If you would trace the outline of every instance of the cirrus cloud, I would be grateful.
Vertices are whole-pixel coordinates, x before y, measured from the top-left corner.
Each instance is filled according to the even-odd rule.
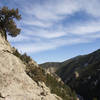
[[[21,51],[24,52],[33,53],[48,50],[54,49],[62,46],[76,44],[81,43],[85,43],[92,42],[98,38],[100,38],[100,8],[99,3],[100,5],[100,0],[28,0],[30,1],[24,0],[6,0],[8,1],[1,0],[1,4],[0,6],[8,6],[11,8],[16,8],[18,7],[22,15],[22,20],[18,26],[20,26],[22,30],[21,35],[13,39],[11,39],[8,35],[8,40]],[[86,15],[88,16],[87,20],[81,18],[84,16]],[[80,13],[83,13],[83,15],[79,16]],[[81,21],[79,20],[77,19],[81,19]]]

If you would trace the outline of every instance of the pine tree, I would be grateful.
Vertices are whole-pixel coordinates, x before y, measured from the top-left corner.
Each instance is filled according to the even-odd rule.
[[[14,10],[16,9],[9,9],[8,7],[4,7],[0,9],[0,31],[4,31],[1,33],[3,33],[3,37],[4,35],[6,40],[7,38],[7,34],[13,37],[16,37],[19,33],[20,35],[20,31],[22,31],[18,28],[17,27],[16,22],[15,24],[15,20],[20,20],[21,19],[21,15],[19,13],[18,9]]]

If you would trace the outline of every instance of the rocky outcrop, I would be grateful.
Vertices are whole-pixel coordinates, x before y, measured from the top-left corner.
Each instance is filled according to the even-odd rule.
[[[1,33],[0,36],[0,51],[5,51],[12,52],[12,50],[11,46],[8,41],[6,41],[4,37],[1,36]]]
[[[12,54],[12,50],[13,51],[9,43],[6,41],[0,36],[0,100],[62,100],[61,98],[54,94],[52,94],[50,93],[50,89],[47,87],[46,87],[44,83],[40,83],[40,81],[38,84],[29,77],[25,72],[25,66],[21,60],[17,57]]]

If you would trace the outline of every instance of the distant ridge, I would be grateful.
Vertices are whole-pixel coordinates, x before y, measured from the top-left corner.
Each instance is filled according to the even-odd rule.
[[[56,73],[64,82],[65,83],[67,84],[79,94],[84,97],[84,100],[94,100],[92,99],[96,97],[98,99],[96,100],[100,100],[100,94],[99,96],[100,90],[100,49],[97,50],[89,54],[84,55],[80,55],[71,59],[65,61],[60,63],[58,62],[45,63],[40,65],[42,67],[49,71],[51,71],[51,73]],[[51,70],[49,69],[53,69]],[[53,70],[54,69],[54,72]]]

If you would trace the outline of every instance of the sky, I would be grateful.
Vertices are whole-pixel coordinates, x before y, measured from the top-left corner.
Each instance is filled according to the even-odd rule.
[[[18,27],[21,28],[21,34],[14,38],[8,36],[8,40],[12,45],[13,46],[18,49],[21,54],[26,53],[32,57],[37,63],[52,62],[60,62],[79,55],[87,54],[96,50],[100,48],[100,0],[0,0],[0,9],[4,6],[8,6],[10,10],[11,9],[14,8],[18,8],[22,18],[20,22],[16,22]]]

